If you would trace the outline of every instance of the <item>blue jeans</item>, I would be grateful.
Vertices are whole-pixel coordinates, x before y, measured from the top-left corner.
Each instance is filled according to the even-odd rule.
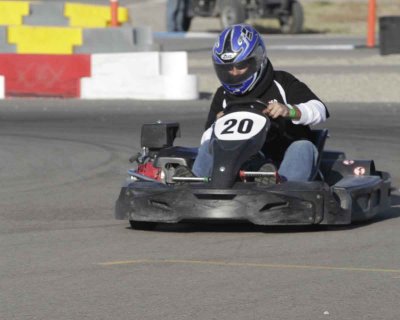
[[[315,146],[312,142],[305,140],[299,140],[301,141],[296,141],[291,144],[286,151],[282,162],[278,171],[279,175],[288,181],[309,181],[314,171],[318,155],[318,152]],[[197,176],[207,177],[211,176],[213,165],[213,159],[210,150],[210,140],[206,140],[200,147],[192,169],[193,173]]]
[[[184,32],[187,28],[186,24],[187,24],[189,5],[190,4],[188,0],[168,0],[167,3],[167,32]]]

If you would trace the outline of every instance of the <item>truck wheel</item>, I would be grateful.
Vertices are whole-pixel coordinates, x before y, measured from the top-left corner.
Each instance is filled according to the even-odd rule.
[[[291,15],[280,18],[281,32],[285,34],[293,34],[300,33],[302,30],[304,18],[303,9],[300,3],[296,1],[294,1],[291,5]]]
[[[139,221],[129,220],[130,224],[132,229],[137,230],[146,230],[151,231],[149,230],[154,230],[157,224],[156,222],[151,222]]]
[[[236,24],[243,23],[246,19],[246,12],[244,7],[240,0],[221,0],[220,3],[220,18],[222,27],[225,28],[231,25]]]

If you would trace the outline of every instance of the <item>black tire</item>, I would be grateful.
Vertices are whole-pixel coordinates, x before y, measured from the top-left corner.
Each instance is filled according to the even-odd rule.
[[[145,230],[150,231],[155,229],[157,225],[157,223],[155,222],[151,222],[139,221],[129,220],[130,224],[132,229],[137,230]]]
[[[243,23],[246,19],[246,12],[244,6],[242,5],[240,0],[221,0],[220,3],[220,17],[221,25],[224,29],[225,28],[231,25],[236,24]]]
[[[291,5],[291,11],[290,9],[291,15],[289,16],[283,17],[280,19],[281,31],[282,33],[287,34],[296,34],[301,32],[303,27],[304,17],[303,9],[301,5],[298,1],[294,1]]]

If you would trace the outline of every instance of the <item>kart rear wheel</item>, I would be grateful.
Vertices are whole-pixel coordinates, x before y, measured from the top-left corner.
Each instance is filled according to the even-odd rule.
[[[151,231],[149,230],[154,230],[157,225],[157,223],[155,222],[149,222],[141,221],[129,220],[130,224],[132,229],[137,230],[146,230]]]
[[[242,5],[240,0],[221,0],[220,3],[220,17],[221,25],[224,29],[225,28],[231,25],[236,24],[243,23],[246,19],[246,14],[244,6]]]
[[[281,32],[285,34],[296,34],[301,32],[303,27],[304,18],[303,9],[301,5],[298,1],[294,1],[291,5],[291,14],[288,16],[281,17],[280,20]]]

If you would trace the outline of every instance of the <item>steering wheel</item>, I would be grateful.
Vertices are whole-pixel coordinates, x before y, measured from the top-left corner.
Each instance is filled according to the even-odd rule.
[[[237,108],[242,109],[254,109],[261,112],[266,108],[268,107],[268,104],[258,99],[242,99],[244,100],[233,101],[229,101],[224,109],[224,113],[228,113]],[[267,118],[268,116],[264,114]]]
[[[280,116],[276,119],[272,119],[267,115],[261,112],[268,107],[268,103],[265,102],[258,99],[241,99],[243,100],[233,101],[228,102],[224,110],[224,113],[228,113],[236,111],[235,109],[244,110],[252,109],[257,111],[270,120],[270,131],[267,137],[267,141],[272,141],[279,137],[287,136],[286,129],[286,120]]]

